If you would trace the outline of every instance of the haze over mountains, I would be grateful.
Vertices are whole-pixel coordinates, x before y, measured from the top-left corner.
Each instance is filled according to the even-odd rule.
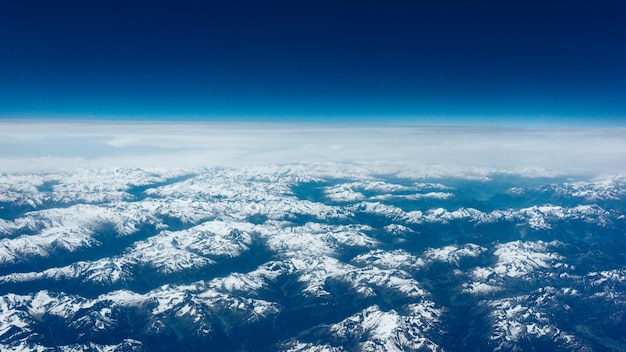
[[[552,175],[565,172],[592,175],[624,172],[625,129],[619,127],[603,128],[548,127],[410,126],[301,124],[181,122],[58,121],[52,120],[19,121],[1,121],[0,144],[3,152],[0,156],[4,171],[47,171],[69,168],[116,167],[177,167],[256,166],[307,162],[376,163],[378,169],[412,170],[422,175],[442,173],[449,175],[455,170],[464,175],[469,171],[479,174],[495,171]]]
[[[0,344],[3,350],[79,351],[240,350],[297,351],[510,350],[614,351],[626,347],[623,317],[626,301],[625,214],[626,186],[621,163],[625,141],[622,130],[571,130],[482,128],[411,128],[263,126],[200,124],[3,122],[1,163],[6,170],[0,177]]]

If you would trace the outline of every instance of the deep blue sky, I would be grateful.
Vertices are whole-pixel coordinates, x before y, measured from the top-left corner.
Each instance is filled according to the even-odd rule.
[[[469,116],[474,121],[528,121],[541,123],[546,117],[575,124],[578,119],[626,125],[626,1],[433,1],[170,1],[56,1],[0,0],[0,117],[31,117],[170,118],[177,117],[222,120],[396,121],[406,123],[443,122]]]

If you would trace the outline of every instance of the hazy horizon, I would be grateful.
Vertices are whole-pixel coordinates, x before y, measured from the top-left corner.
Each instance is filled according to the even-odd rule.
[[[213,167],[217,166],[238,167],[298,163],[368,163],[389,170],[420,166],[424,168],[436,166],[437,171],[445,173],[480,172],[488,174],[496,171],[538,175],[623,173],[626,169],[622,162],[626,148],[626,128],[533,128],[462,126],[406,126],[346,125],[250,122],[246,123],[126,121],[34,121],[0,121],[0,147],[3,151],[0,160],[4,172],[46,171],[67,168],[113,167]]]

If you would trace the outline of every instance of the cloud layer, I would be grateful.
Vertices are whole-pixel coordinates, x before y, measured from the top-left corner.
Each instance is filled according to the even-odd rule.
[[[221,166],[232,167],[298,163],[365,163],[382,167],[428,167],[459,170],[479,169],[493,171],[527,173],[531,170],[543,170],[538,173],[626,173],[626,129],[530,129],[459,127],[339,126],[292,124],[254,124],[119,122],[1,121],[0,126],[0,172],[41,172],[65,169],[104,167],[205,167]]]

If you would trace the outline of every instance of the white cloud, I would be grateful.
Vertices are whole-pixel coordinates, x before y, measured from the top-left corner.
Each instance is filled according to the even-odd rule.
[[[38,121],[0,121],[0,172],[36,172],[78,168],[105,167],[183,167],[250,166],[297,163],[366,163],[373,168],[389,171],[408,170],[434,175],[467,170],[477,174],[496,171],[538,176],[557,173],[622,173],[626,171],[626,129],[524,129],[461,127],[335,126],[291,124],[111,122],[97,121],[84,122]]]

